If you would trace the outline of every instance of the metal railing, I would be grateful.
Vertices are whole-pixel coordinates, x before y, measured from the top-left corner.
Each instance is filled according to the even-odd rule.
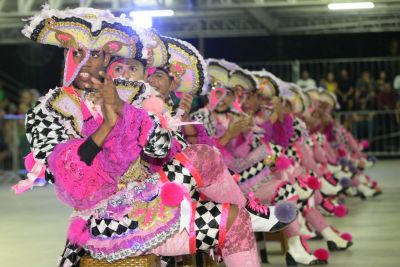
[[[301,71],[305,70],[309,71],[311,77],[318,83],[321,79],[325,78],[328,72],[333,72],[336,76],[343,69],[347,70],[351,79],[355,82],[357,78],[359,78],[364,70],[370,71],[372,77],[377,77],[378,73],[382,70],[386,72],[388,77],[393,77],[398,74],[400,74],[400,57],[369,57],[367,58],[350,58],[328,59],[304,60],[280,61],[252,62],[244,62],[240,63],[240,66],[253,70],[257,70],[264,69],[272,73],[286,81],[296,82],[299,79]]]
[[[335,113],[335,118],[341,123],[359,140],[365,139],[369,141],[370,145],[368,150],[368,154],[379,156],[400,156],[400,111],[389,110],[391,111],[368,111],[346,112],[339,112]]]

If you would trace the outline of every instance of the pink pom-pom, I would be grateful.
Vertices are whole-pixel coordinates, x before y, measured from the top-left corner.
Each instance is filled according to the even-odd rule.
[[[346,157],[347,154],[345,150],[346,149],[340,148],[338,151],[339,156],[342,157]]]
[[[317,259],[322,261],[326,261],[328,260],[330,255],[328,251],[325,249],[320,248],[320,249],[315,250],[314,255]]]
[[[73,244],[77,244],[75,245],[81,246],[85,244],[89,238],[89,232],[87,226],[87,221],[81,218],[74,218],[71,222],[68,231],[68,240]]]
[[[318,178],[313,176],[309,176],[307,179],[307,184],[310,189],[317,190],[321,189],[321,184]]]
[[[162,99],[158,97],[154,96],[144,100],[142,103],[142,108],[146,110],[154,113],[158,115],[162,115],[164,108],[164,103]]]
[[[291,161],[288,157],[284,156],[279,156],[281,157],[278,157],[275,163],[276,167],[276,170],[284,170],[288,168],[290,165],[291,167],[292,162]]]
[[[378,186],[378,182],[374,180],[373,182],[372,180],[372,187],[375,188]]]
[[[29,154],[25,156],[25,160],[24,163],[25,167],[28,172],[31,171],[35,163],[36,163],[32,152],[30,153]]]
[[[184,197],[184,193],[182,188],[181,187],[181,186],[176,183],[172,182],[168,182],[163,185],[161,189],[160,196],[163,204],[167,206],[174,207],[179,205],[182,201]]]
[[[343,233],[339,236],[345,240],[349,242],[353,241],[351,240],[353,239],[351,234],[349,233]]]
[[[362,148],[364,149],[368,149],[370,145],[368,141],[366,140],[362,140],[361,143]]]
[[[340,205],[336,207],[335,206],[334,213],[335,216],[340,218],[346,216],[348,214],[348,210],[346,206],[344,205]]]

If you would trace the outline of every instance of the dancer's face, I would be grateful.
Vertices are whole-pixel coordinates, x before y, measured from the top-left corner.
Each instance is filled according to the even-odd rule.
[[[91,82],[92,77],[99,79],[100,77],[99,72],[104,71],[109,63],[110,59],[110,55],[102,51],[89,51],[81,49],[73,50],[73,59],[75,64],[79,64],[86,57],[86,53],[90,53],[89,59],[87,61],[81,68],[78,74],[73,82],[73,86],[80,89],[84,89],[86,84]],[[65,57],[67,53],[67,49],[65,55]]]
[[[220,101],[216,107],[216,111],[222,112],[227,110],[232,106],[234,99],[234,93],[230,90],[226,90],[226,94],[224,98]],[[216,94],[216,98],[219,99],[222,97],[223,97],[223,92],[219,91]]]
[[[162,96],[165,100],[170,94],[171,90],[174,85],[174,82],[172,78],[168,76],[168,75],[165,71],[157,69],[148,77],[148,81],[151,86],[155,87],[155,88]]]
[[[135,59],[120,59],[111,63],[109,67],[109,73],[112,78],[122,78],[128,80],[135,81],[144,80],[146,76],[146,71],[142,63],[139,61]]]
[[[258,93],[253,91],[254,92],[245,93],[244,95],[244,99],[242,103],[242,108],[245,113],[249,114],[253,114],[257,113],[260,107],[261,102],[261,98],[259,94]]]

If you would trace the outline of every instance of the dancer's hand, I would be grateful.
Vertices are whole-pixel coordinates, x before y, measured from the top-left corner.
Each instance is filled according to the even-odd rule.
[[[193,97],[191,94],[187,93],[186,92],[180,100],[179,107],[177,107],[181,109],[185,112],[183,116],[182,117],[183,121],[187,121],[189,118],[191,107],[193,99]]]
[[[104,71],[100,71],[99,74],[104,80],[104,82],[102,82],[97,79],[93,77],[91,78],[92,84],[92,88],[96,89],[94,96],[94,102],[103,106],[109,106],[103,111],[107,111],[111,108],[120,116],[122,115],[122,111],[124,102],[119,96],[111,77],[106,73]]]

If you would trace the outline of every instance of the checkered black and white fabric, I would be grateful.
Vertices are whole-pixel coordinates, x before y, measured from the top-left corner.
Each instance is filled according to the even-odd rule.
[[[244,182],[252,178],[257,175],[263,170],[266,168],[268,168],[268,165],[263,162],[265,161],[262,161],[258,162],[247,169],[238,174],[240,175],[239,180],[239,184]]]
[[[319,133],[317,133],[316,138],[317,141],[319,146],[323,147],[323,145],[325,141],[325,136],[323,134]]]
[[[213,119],[209,110],[207,109],[201,109],[191,114],[191,119],[194,121],[202,122],[209,136],[215,136],[217,132],[217,122]]]
[[[209,201],[200,201],[197,205],[195,215],[195,220],[196,244],[196,248],[203,251],[208,250],[214,248],[218,245],[219,231],[221,221],[223,205],[219,204]]]
[[[109,218],[100,219],[96,219],[92,217],[90,220],[90,231],[92,236],[99,237],[103,237],[107,238],[124,234],[130,231],[135,230],[138,226],[138,222],[130,219],[125,215],[121,220],[107,219]]]
[[[284,151],[284,148],[282,146],[273,144],[270,143],[269,146],[271,149],[274,156],[278,157],[282,155],[283,155]]]
[[[59,260],[57,267],[79,267],[81,258],[85,255],[85,250],[82,248],[72,244],[68,241],[67,242],[67,243],[63,253],[60,257]]]
[[[286,183],[278,189],[274,201],[276,203],[279,201],[285,200],[289,199],[294,196],[297,195],[295,188],[289,183]]]
[[[198,191],[198,187],[194,177],[193,176],[187,168],[179,161],[175,159],[173,159],[173,160],[163,166],[163,170],[165,173],[169,181],[174,181],[179,183],[185,186],[187,189],[190,195],[193,200],[199,200],[200,198],[200,192]]]
[[[143,152],[147,155],[151,157],[158,158],[164,158],[168,153],[171,147],[172,141],[172,136],[170,132],[166,129],[164,129],[161,127],[159,119],[155,116],[154,115],[150,115],[151,118],[155,123],[154,129],[150,136],[148,141],[143,150]]]
[[[285,154],[288,158],[293,159],[297,162],[300,162],[300,158],[295,148],[291,145],[290,145],[286,148],[285,153]]]
[[[178,142],[181,146],[182,150],[186,148],[188,144],[187,143],[186,138],[185,140],[184,136],[180,130],[176,130],[178,131],[174,131],[173,130],[172,135]]]
[[[66,128],[62,124],[60,120],[56,114],[53,116],[49,116],[43,113],[43,103],[38,103],[35,107],[28,111],[26,117],[25,122],[25,126],[27,134],[27,138],[30,144],[30,146],[36,158],[38,159],[47,161],[47,158],[51,153],[56,145],[63,142],[67,141],[69,138]]]

